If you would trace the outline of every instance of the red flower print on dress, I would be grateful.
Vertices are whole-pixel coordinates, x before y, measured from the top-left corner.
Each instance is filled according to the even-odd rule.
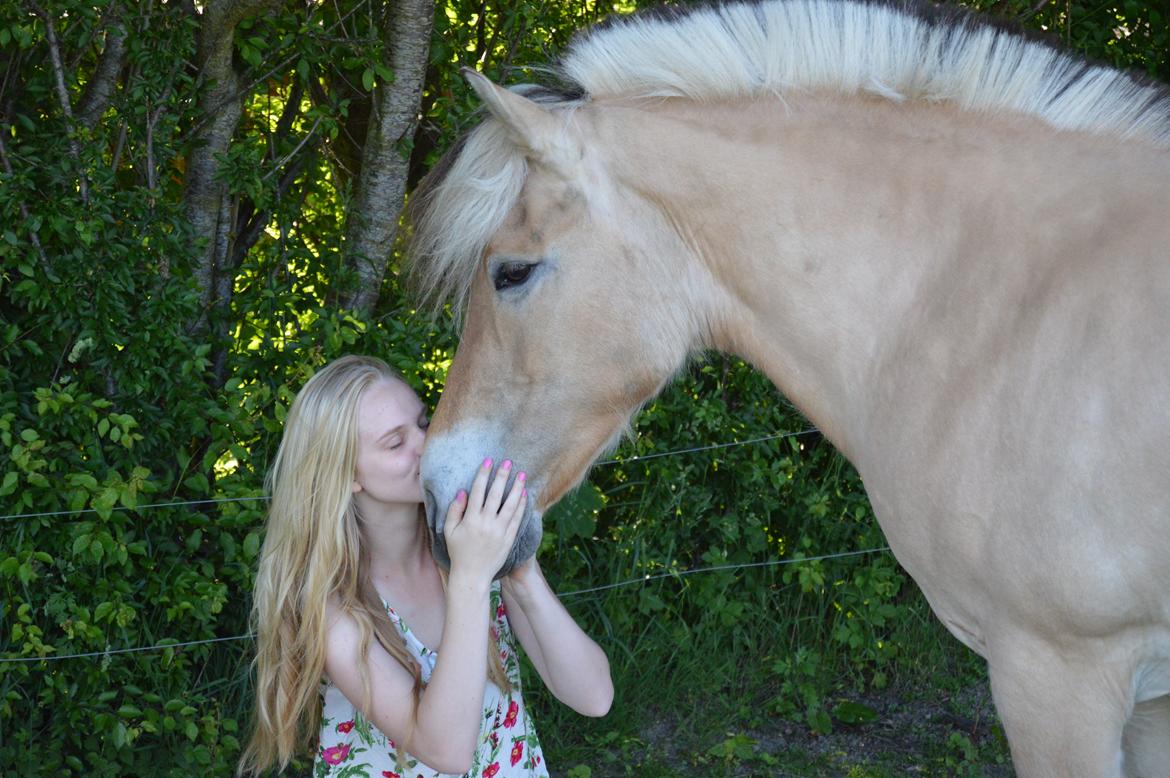
[[[347,758],[351,747],[347,744],[340,744],[323,750],[321,755],[323,760],[330,765],[335,765],[339,764]]]
[[[336,730],[341,733],[348,733],[353,730],[355,723],[352,719],[348,721],[342,722],[337,725]]]
[[[387,770],[381,772],[382,778],[401,778],[400,774]]]
[[[499,740],[499,736],[494,732],[492,732],[489,739],[493,749],[498,748]]]
[[[484,769],[481,775],[485,778],[492,778],[499,772],[500,766],[498,762],[494,762]]]
[[[502,619],[506,613],[505,606],[502,601],[497,607],[496,616],[497,620]]]
[[[513,699],[509,705],[508,711],[505,717],[503,724],[504,728],[510,728],[515,725],[518,713],[518,705]]]
[[[513,767],[519,762],[523,754],[523,742],[516,742],[513,747],[510,757],[510,763]]]

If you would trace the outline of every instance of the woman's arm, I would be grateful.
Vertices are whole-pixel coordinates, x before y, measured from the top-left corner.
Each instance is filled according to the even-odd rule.
[[[508,474],[504,471],[487,491],[486,486],[491,467],[488,460],[476,476],[469,496],[461,493],[449,509],[444,528],[453,567],[448,578],[443,633],[435,668],[416,708],[412,701],[413,676],[373,640],[365,661],[370,680],[371,700],[364,713],[380,731],[426,765],[440,772],[460,774],[470,769],[479,738],[487,673],[487,649],[490,587],[493,575],[503,564],[516,536],[526,500],[522,477],[505,500],[503,493]],[[326,674],[348,699],[360,708],[363,702],[355,648],[358,643],[358,627],[351,617],[336,608],[327,643]]]
[[[548,585],[536,560],[531,558],[503,580],[502,592],[510,625],[546,685],[559,700],[583,715],[602,716],[608,712],[613,698],[613,688],[607,657],[600,647],[582,631]]]
[[[444,637],[432,676],[416,708],[413,699],[413,675],[372,639],[365,663],[369,678],[369,707],[364,707],[357,655],[359,632],[354,618],[334,607],[328,639],[325,670],[332,683],[386,736],[429,767],[444,773],[460,774],[469,770],[478,741],[486,678],[489,578],[481,585],[449,582],[443,633]]]

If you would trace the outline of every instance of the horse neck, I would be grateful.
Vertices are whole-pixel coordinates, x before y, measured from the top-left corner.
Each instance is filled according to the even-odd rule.
[[[703,265],[715,281],[702,313],[711,326],[704,346],[738,354],[755,364],[851,459],[869,432],[884,370],[891,360],[913,359],[912,311],[943,267],[972,259],[969,246],[976,244],[978,259],[1017,255],[1023,209],[1015,207],[1033,195],[1027,190],[1052,171],[1029,162],[1026,138],[1038,134],[1039,146],[1053,133],[1029,120],[1007,119],[1002,128],[976,127],[971,119],[946,106],[899,106],[877,99],[808,97],[712,106],[671,99],[645,109],[614,108],[610,122],[621,147],[614,168],[622,179],[652,196],[693,251],[688,260]],[[1016,136],[1007,142],[994,140],[996,131]],[[1036,176],[1012,174],[1031,167]]]

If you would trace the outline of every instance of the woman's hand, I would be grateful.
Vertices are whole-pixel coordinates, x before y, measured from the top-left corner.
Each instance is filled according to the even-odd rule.
[[[444,527],[444,534],[451,561],[451,575],[467,576],[474,580],[491,580],[503,565],[514,542],[526,504],[525,473],[519,473],[510,491],[505,496],[505,489],[511,469],[511,462],[505,459],[492,479],[490,458],[485,460],[475,477],[469,495],[461,490],[449,507]]]

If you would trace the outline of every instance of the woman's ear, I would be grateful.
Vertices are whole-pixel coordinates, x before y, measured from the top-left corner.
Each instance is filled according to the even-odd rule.
[[[356,494],[362,491],[362,486],[355,478],[352,482],[352,493]]]

